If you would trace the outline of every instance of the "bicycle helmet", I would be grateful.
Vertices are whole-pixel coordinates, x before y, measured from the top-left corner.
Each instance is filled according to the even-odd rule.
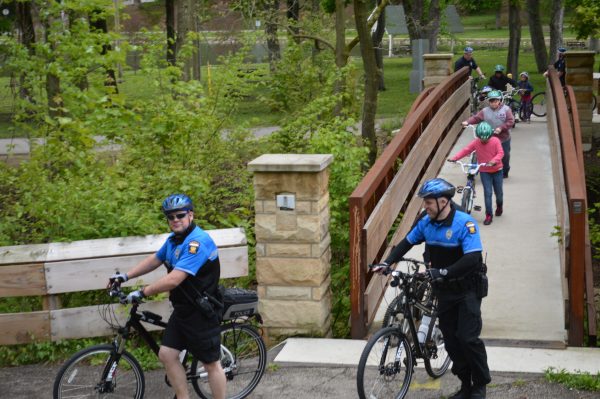
[[[492,90],[492,91],[488,93],[488,99],[495,99],[502,100],[502,93],[498,90]]]
[[[525,76],[527,78],[529,78],[528,72],[524,71],[520,73],[520,77]]]
[[[494,69],[495,72],[504,72],[505,69],[503,65],[499,64],[497,64]]]
[[[487,86],[485,86],[481,89],[481,93],[488,93],[492,91],[493,89],[491,87],[486,85]]]
[[[464,48],[464,53],[468,53],[469,54],[473,52],[473,48],[469,46],[468,46]]]
[[[475,134],[478,138],[483,140],[487,140],[492,136],[493,132],[492,126],[488,123],[484,121],[481,121],[477,126],[476,131],[475,129]]]
[[[445,180],[441,178],[436,178],[425,181],[420,189],[418,193],[418,197],[426,199],[431,198],[435,198],[433,199],[444,197],[448,199],[452,198],[455,193],[455,187],[451,184]]]
[[[183,194],[172,194],[166,198],[163,202],[161,207],[162,211],[166,214],[172,212],[182,210],[189,211],[193,211],[193,204],[191,199],[187,195]]]
[[[558,50],[559,53],[563,53],[563,54],[567,52],[567,49],[563,47],[559,47]]]

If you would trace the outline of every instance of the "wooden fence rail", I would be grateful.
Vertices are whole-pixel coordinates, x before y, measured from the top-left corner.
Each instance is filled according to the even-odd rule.
[[[142,259],[158,250],[168,234],[137,237],[113,238],[61,243],[0,247],[0,297],[43,296],[43,310],[38,311],[0,314],[0,345],[19,344],[31,342],[111,335],[111,329],[99,316],[99,305],[65,309],[61,309],[59,295],[64,293],[104,289],[108,279],[116,270],[127,271]],[[234,228],[207,231],[219,248],[219,255],[221,263],[221,278],[241,277],[248,274],[248,251],[244,229]],[[150,274],[131,280],[124,284],[129,287],[153,282],[165,274],[165,269],[159,268]],[[171,313],[168,300],[146,302],[140,307],[164,315]]]
[[[460,122],[468,116],[470,86],[468,68],[463,68],[431,91],[426,92],[416,100],[417,105],[408,116],[401,128],[350,197],[351,319],[351,338],[364,338],[368,327],[375,315],[375,311],[383,296],[385,284],[381,284],[381,276],[369,273],[367,265],[379,259],[389,251],[387,237],[392,226],[401,213],[403,218],[391,242],[395,242],[407,232],[419,212],[421,201],[414,199],[414,193],[422,182],[437,175],[446,157],[461,131]]]
[[[555,176],[555,185],[558,195],[560,229],[562,233],[561,250],[561,265],[563,265],[567,285],[563,290],[566,294],[565,317],[568,334],[568,344],[574,346],[583,346],[585,334],[588,338],[588,344],[596,344],[596,316],[593,298],[593,280],[587,209],[587,198],[584,163],[579,118],[573,90],[570,86],[562,87],[555,69],[551,66],[547,83],[548,103],[548,125],[551,139],[554,138],[556,151],[553,161],[558,165],[559,177]],[[584,333],[584,321],[586,309],[588,318],[588,331]]]

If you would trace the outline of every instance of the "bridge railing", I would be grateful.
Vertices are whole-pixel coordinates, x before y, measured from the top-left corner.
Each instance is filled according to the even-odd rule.
[[[389,233],[400,214],[402,218],[391,240],[395,242],[407,232],[421,209],[421,200],[415,200],[414,193],[422,182],[437,175],[445,159],[458,137],[461,130],[460,122],[468,117],[470,92],[468,67],[455,73],[431,91],[425,92],[418,98],[401,128],[349,198],[350,212],[351,306],[351,334],[353,338],[364,338],[384,293],[385,283],[382,276],[368,272],[368,264],[378,261],[389,251],[388,244]]]
[[[565,319],[569,345],[581,347],[584,343],[584,335],[588,336],[588,344],[596,345],[596,315],[594,307],[593,279],[590,248],[585,175],[579,118],[573,91],[570,86],[562,87],[555,69],[550,67],[546,98],[548,113],[547,119],[552,148],[554,184],[556,188],[555,193],[559,226],[561,262],[566,283],[563,289],[565,301]],[[588,330],[584,332],[584,320],[586,309],[588,318]]]

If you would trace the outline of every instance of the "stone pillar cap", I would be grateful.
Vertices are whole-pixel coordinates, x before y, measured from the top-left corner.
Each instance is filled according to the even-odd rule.
[[[248,167],[249,171],[258,172],[319,172],[327,168],[333,160],[333,154],[264,154],[248,163]]]

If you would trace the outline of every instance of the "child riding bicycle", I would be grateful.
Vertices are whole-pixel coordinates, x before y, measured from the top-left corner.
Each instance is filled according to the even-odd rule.
[[[502,170],[503,166],[502,161],[504,154],[500,140],[493,135],[493,130],[490,124],[482,120],[477,126],[475,132],[476,138],[447,161],[454,162],[476,151],[478,162],[487,164],[480,168],[480,175],[484,190],[485,206],[486,215],[484,225],[488,225],[492,223],[493,218],[492,213],[492,193],[494,192],[496,196],[496,207],[495,216],[501,216],[503,212],[503,177]]]
[[[532,97],[533,87],[529,81],[528,77],[528,73],[524,71],[520,73],[520,78],[517,84],[521,98],[521,104],[522,116],[523,122],[530,122],[530,118],[532,111],[533,107],[531,101]]]

